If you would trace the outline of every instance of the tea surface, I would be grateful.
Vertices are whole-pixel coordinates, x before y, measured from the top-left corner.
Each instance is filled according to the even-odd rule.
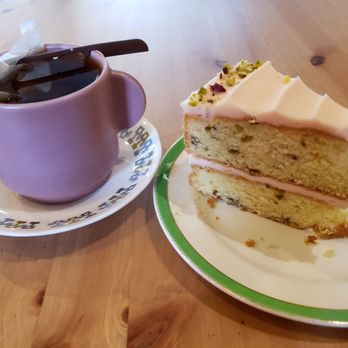
[[[48,60],[44,60],[15,66],[11,72],[5,78],[0,81],[0,103],[29,103],[48,100],[64,96],[79,90],[87,86],[97,79],[100,74],[100,67],[93,59],[85,57],[79,54],[74,54]]]

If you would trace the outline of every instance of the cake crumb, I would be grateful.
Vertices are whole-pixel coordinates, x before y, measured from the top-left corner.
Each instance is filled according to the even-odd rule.
[[[215,216],[216,221],[217,220],[220,220],[220,217],[219,216]]]
[[[324,253],[323,255],[328,258],[331,258],[335,256],[335,253],[333,249],[327,249]]]
[[[254,248],[256,243],[255,240],[251,239],[249,239],[245,241],[245,245],[250,248]]]
[[[212,208],[215,208],[217,200],[217,198],[215,197],[210,197],[207,201],[208,205]]]
[[[305,244],[309,245],[310,244],[316,244],[317,237],[314,235],[309,235],[307,236],[306,236],[305,240]]]

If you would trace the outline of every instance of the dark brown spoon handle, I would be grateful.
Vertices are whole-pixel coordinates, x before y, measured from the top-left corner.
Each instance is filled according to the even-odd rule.
[[[148,46],[143,40],[139,39],[130,39],[128,40],[118,41],[101,43],[84,46],[78,46],[73,48],[54,51],[47,52],[29,56],[25,56],[18,61],[17,64],[27,63],[39,60],[49,59],[54,57],[58,57],[70,54],[81,53],[88,57],[91,51],[96,50],[100,51],[105,57],[148,51]]]

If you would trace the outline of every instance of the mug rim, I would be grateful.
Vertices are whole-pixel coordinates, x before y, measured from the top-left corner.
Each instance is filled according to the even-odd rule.
[[[26,103],[0,103],[0,109],[7,109],[30,108],[39,106],[48,105],[52,103],[63,101],[85,93],[92,88],[95,88],[95,84],[100,80],[104,79],[108,69],[108,65],[107,61],[105,57],[101,52],[97,50],[93,50],[90,54],[91,58],[99,64],[101,71],[97,79],[92,82],[86,86],[78,90],[68,94],[58,97],[46,100],[32,102]],[[45,48],[51,49],[60,48],[64,49],[67,48],[76,47],[79,45],[67,44],[50,43],[48,44],[44,44]]]

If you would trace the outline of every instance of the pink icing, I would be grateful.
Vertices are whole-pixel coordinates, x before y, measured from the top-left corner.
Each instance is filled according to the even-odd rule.
[[[228,166],[220,164],[204,159],[203,159],[189,153],[189,161],[191,165],[195,165],[205,168],[203,167],[209,168],[216,171],[220,171],[227,174],[235,176],[241,177],[249,181],[265,184],[269,185],[278,189],[308,197],[317,200],[321,201],[333,206],[340,208],[348,208],[348,201],[340,199],[317,192],[306,189],[300,186],[295,185],[281,182],[275,180],[268,177],[257,176],[253,176],[241,170]]]

